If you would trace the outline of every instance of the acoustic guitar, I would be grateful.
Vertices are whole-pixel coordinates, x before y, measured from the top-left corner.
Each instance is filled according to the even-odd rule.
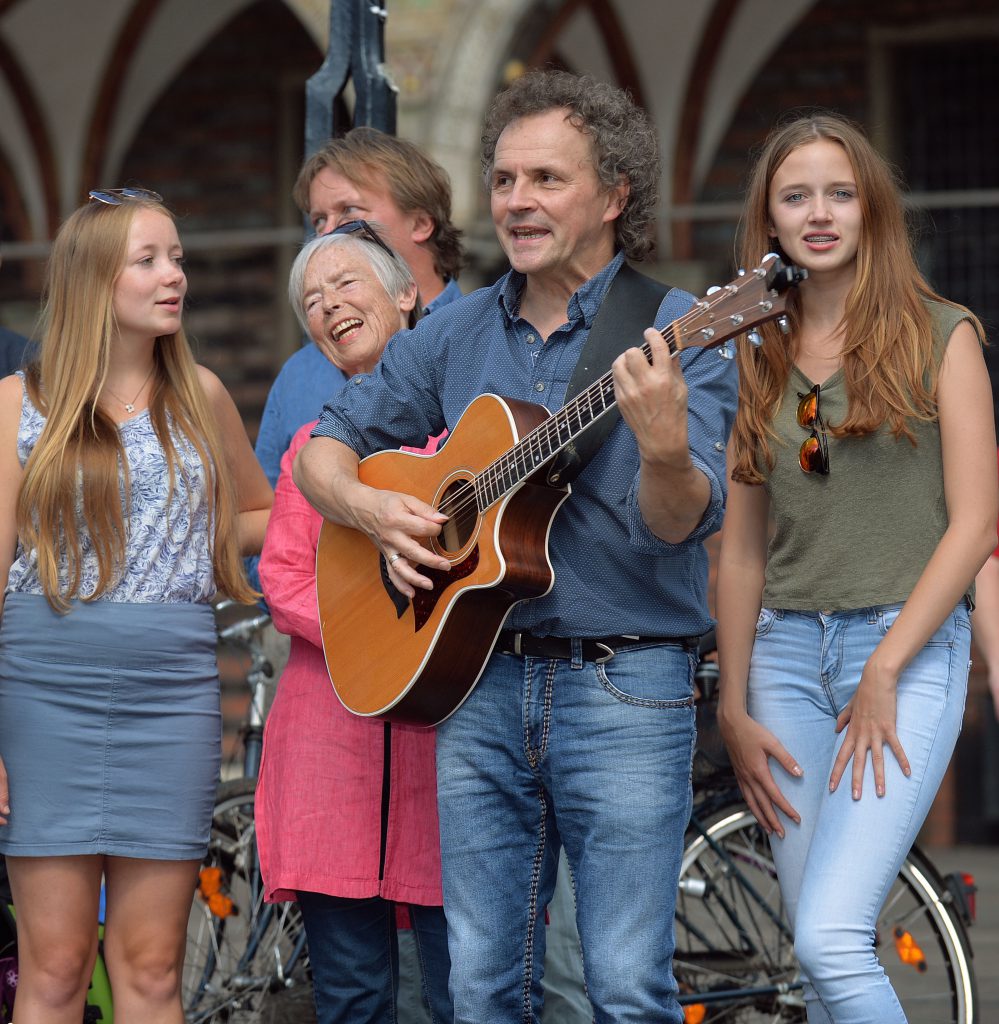
[[[391,584],[383,555],[360,530],[324,522],[317,551],[317,593],[324,652],[332,684],[343,706],[357,715],[430,726],[446,719],[462,704],[477,683],[504,622],[515,603],[547,594],[555,580],[546,545],[553,518],[570,493],[570,486],[551,486],[544,469],[563,449],[617,404],[610,370],[553,414],[540,405],[484,394],[470,404],[437,454],[426,456],[396,450],[379,452],[359,462],[359,477],[364,484],[417,496],[449,517],[438,535],[425,543],[452,564],[450,572],[421,568],[434,587],[408,599]],[[788,289],[804,277],[802,269],[786,266],[772,253],[754,270],[709,293],[661,332],[674,356],[689,347],[717,347],[729,359],[735,355],[729,340],[748,331],[752,342],[759,344],[758,325],[783,317]]]

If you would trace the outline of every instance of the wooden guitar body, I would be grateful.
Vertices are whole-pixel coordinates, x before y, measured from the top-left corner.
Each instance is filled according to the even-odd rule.
[[[317,587],[324,652],[333,687],[344,706],[355,714],[430,726],[448,717],[462,704],[479,678],[508,613],[517,602],[547,593],[555,581],[546,546],[552,521],[570,489],[546,486],[543,475],[533,475],[480,514],[471,485],[481,472],[550,415],[543,407],[487,394],[475,400],[459,420],[441,451],[428,457],[394,450],[376,454],[360,462],[359,478],[369,486],[413,495],[448,512],[457,494],[465,495],[440,534],[427,544],[452,563],[452,572],[422,571],[435,581],[433,591],[419,591],[411,603],[390,584],[381,552],[359,531],[327,522],[323,525],[317,555]]]

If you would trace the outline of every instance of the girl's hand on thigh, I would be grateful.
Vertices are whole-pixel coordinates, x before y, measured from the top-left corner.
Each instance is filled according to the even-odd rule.
[[[784,837],[784,828],[777,813],[778,809],[796,823],[800,823],[800,816],[781,791],[774,779],[768,759],[773,757],[789,774],[801,777],[802,770],[793,757],[780,742],[774,734],[745,714],[741,714],[736,720],[724,720],[719,714],[719,724],[741,792],[750,810],[767,833]]]
[[[862,794],[863,776],[869,751],[874,771],[876,795],[882,798],[886,792],[884,750],[886,744],[894,755],[904,775],[909,777],[911,770],[907,757],[896,732],[896,682],[895,678],[874,680],[869,662],[855,693],[838,717],[836,727],[837,734],[846,728],[846,735],[835,760],[829,782],[830,791],[836,790],[849,762],[853,758],[852,777],[852,798],[859,801]]]

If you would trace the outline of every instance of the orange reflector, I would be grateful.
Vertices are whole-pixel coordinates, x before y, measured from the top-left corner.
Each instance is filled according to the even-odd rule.
[[[222,872],[220,868],[213,866],[201,868],[199,875],[199,893],[201,897],[207,904],[211,913],[220,918],[225,918],[234,913],[234,907],[232,899],[222,892]]]
[[[705,1004],[692,1004],[684,1007],[684,1024],[702,1024],[706,1017],[707,1010]]]
[[[902,963],[916,968],[919,973],[923,973],[928,969],[923,951],[910,932],[904,930],[898,926],[894,930],[894,940],[897,953]]]
[[[961,880],[963,884],[965,898],[968,909],[968,913],[972,922],[976,921],[976,898],[977,886],[973,875],[969,873],[961,873]]]
[[[231,898],[221,893],[213,893],[208,897],[207,902],[210,910],[213,915],[220,918],[226,918],[233,913],[233,902]]]
[[[211,866],[207,867],[202,867],[199,873],[199,890],[202,896],[207,898],[208,896],[221,890],[222,874],[220,867]]]

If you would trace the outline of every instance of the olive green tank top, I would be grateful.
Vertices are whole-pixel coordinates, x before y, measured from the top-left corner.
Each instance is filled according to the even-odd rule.
[[[799,398],[812,388],[813,382],[794,366],[774,423],[778,441],[772,445],[776,463],[765,484],[776,524],[769,544],[763,602],[765,607],[801,610],[847,610],[906,601],[947,527],[939,427],[938,422],[910,422],[917,446],[904,437],[897,441],[886,426],[864,437],[828,438],[829,474],[804,473],[797,462],[800,444],[810,434],[796,422]],[[824,424],[843,422],[848,404],[842,367],[820,386],[820,411]],[[941,303],[927,303],[932,319],[935,356],[939,366],[952,331],[967,314]]]

